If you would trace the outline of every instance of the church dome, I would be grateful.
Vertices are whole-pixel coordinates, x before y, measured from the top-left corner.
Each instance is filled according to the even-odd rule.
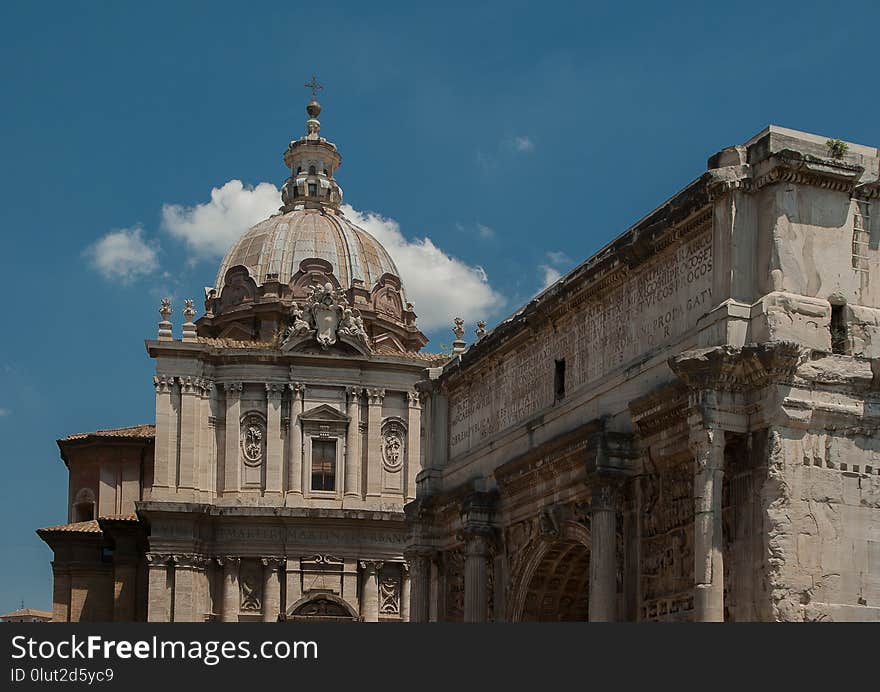
[[[371,235],[352,223],[336,210],[302,208],[273,216],[253,226],[228,251],[220,267],[215,284],[218,293],[222,288],[227,272],[235,266],[245,267],[258,286],[264,284],[267,279],[287,284],[301,271],[303,261],[311,259],[325,260],[331,265],[333,274],[342,289],[349,289],[357,279],[369,291],[387,274],[399,278],[399,272],[385,248]],[[401,296],[405,303],[404,291],[401,285]]]
[[[234,244],[223,259],[213,287],[206,289],[205,315],[197,322],[200,336],[270,341],[290,327],[305,304],[314,297],[314,289],[328,287],[358,325],[373,352],[393,353],[419,350],[428,341],[417,327],[413,306],[407,301],[397,267],[384,247],[371,235],[348,220],[341,211],[342,191],[335,177],[342,159],[335,145],[320,135],[320,105],[315,98],[308,105],[307,134],[289,143],[283,159],[291,174],[282,187],[280,212],[248,229]]]

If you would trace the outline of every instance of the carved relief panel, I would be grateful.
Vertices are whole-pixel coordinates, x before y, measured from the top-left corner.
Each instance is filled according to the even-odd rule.
[[[380,615],[389,617],[398,616],[400,613],[400,569],[398,564],[392,564],[384,567],[379,576],[379,609]]]
[[[243,485],[247,487],[262,487],[263,469],[266,447],[266,418],[261,412],[249,411],[242,415],[240,423],[240,437],[241,457],[243,465],[242,475],[243,479]]]
[[[241,564],[239,577],[240,599],[240,611],[244,612],[257,613],[262,611],[262,566],[257,560],[243,560]]]

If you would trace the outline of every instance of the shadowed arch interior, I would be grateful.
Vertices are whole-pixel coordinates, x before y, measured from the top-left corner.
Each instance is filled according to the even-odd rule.
[[[557,621],[586,621],[588,616],[589,550],[583,543],[561,540],[557,540],[548,545],[530,578],[526,592],[521,618],[522,621],[552,622]]]

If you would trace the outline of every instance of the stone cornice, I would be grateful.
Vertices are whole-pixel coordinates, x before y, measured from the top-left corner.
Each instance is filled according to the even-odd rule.
[[[740,348],[726,345],[687,351],[668,359],[669,367],[691,391],[741,392],[760,389],[772,383],[790,383],[805,352],[797,343],[780,341],[746,345]]]

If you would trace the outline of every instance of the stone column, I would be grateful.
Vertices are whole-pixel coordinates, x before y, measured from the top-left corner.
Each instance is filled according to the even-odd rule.
[[[240,488],[241,467],[240,456],[240,400],[242,389],[242,383],[225,383],[226,403],[224,474],[224,492],[237,492]]]
[[[218,558],[218,562],[223,568],[223,598],[221,620],[224,622],[237,622],[239,613],[240,602],[239,583],[239,577],[240,557],[228,557]]]
[[[347,397],[347,414],[350,419],[347,430],[344,467],[344,493],[346,497],[360,497],[360,486],[361,469],[360,464],[361,457],[360,450],[360,433],[359,429],[360,413],[360,396],[362,389],[358,387],[348,387],[346,391]]]
[[[488,615],[488,566],[489,544],[490,537],[487,531],[474,531],[466,533],[464,576],[464,623],[477,623],[486,622]]]
[[[407,502],[414,500],[416,496],[416,477],[421,468],[420,450],[421,444],[420,425],[421,405],[418,391],[407,392],[408,406],[407,439],[407,452],[405,498]]]
[[[378,622],[379,618],[379,595],[378,574],[384,562],[379,561],[361,561],[360,564],[363,575],[362,582],[363,586],[362,591],[361,616],[362,621],[367,622]]]
[[[199,422],[197,418],[200,406],[202,382],[197,378],[187,376],[179,378],[181,394],[181,415],[178,466],[178,487],[184,489],[196,489],[198,474]]]
[[[279,569],[283,566],[284,562],[283,558],[275,557],[263,557],[262,561],[264,572],[262,621],[267,622],[276,622],[280,613],[281,605],[281,582]]]
[[[697,622],[720,622],[724,621],[722,526],[722,493],[725,437],[723,430],[711,428],[691,430],[689,442],[695,457],[696,467],[694,482],[695,523],[694,534],[695,583],[694,588],[694,617]]]
[[[158,488],[171,488],[175,486],[176,480],[175,466],[176,462],[176,442],[177,420],[172,404],[172,400],[175,378],[168,375],[156,375],[154,379],[156,395],[156,433],[154,453],[154,476],[153,487]]]
[[[382,480],[381,476],[382,468],[381,432],[382,408],[385,393],[385,389],[367,389],[369,405],[368,414],[368,442],[367,497],[377,497],[381,496]]]
[[[199,490],[210,493],[212,497],[216,490],[216,455],[212,453],[215,434],[213,429],[212,420],[211,398],[214,387],[214,382],[202,379],[199,394],[199,398],[197,422],[198,436],[198,461],[197,466],[199,473],[196,486]]]
[[[408,612],[410,622],[429,622],[429,603],[431,568],[431,563],[429,558],[426,554],[416,553],[409,558],[410,572],[409,576],[410,592]]]
[[[282,452],[283,436],[281,426],[281,414],[282,398],[285,385],[276,383],[267,383],[265,386],[267,394],[267,425],[266,456],[266,485],[265,489],[267,493],[282,493]]]
[[[147,553],[146,557],[148,566],[148,607],[147,618],[149,622],[170,622],[170,607],[171,595],[168,588],[168,568],[167,563],[170,556],[154,553]]]
[[[589,621],[594,622],[611,622],[616,620],[617,592],[617,581],[616,492],[611,482],[599,479],[594,483],[591,507],[591,539],[589,597]]]

